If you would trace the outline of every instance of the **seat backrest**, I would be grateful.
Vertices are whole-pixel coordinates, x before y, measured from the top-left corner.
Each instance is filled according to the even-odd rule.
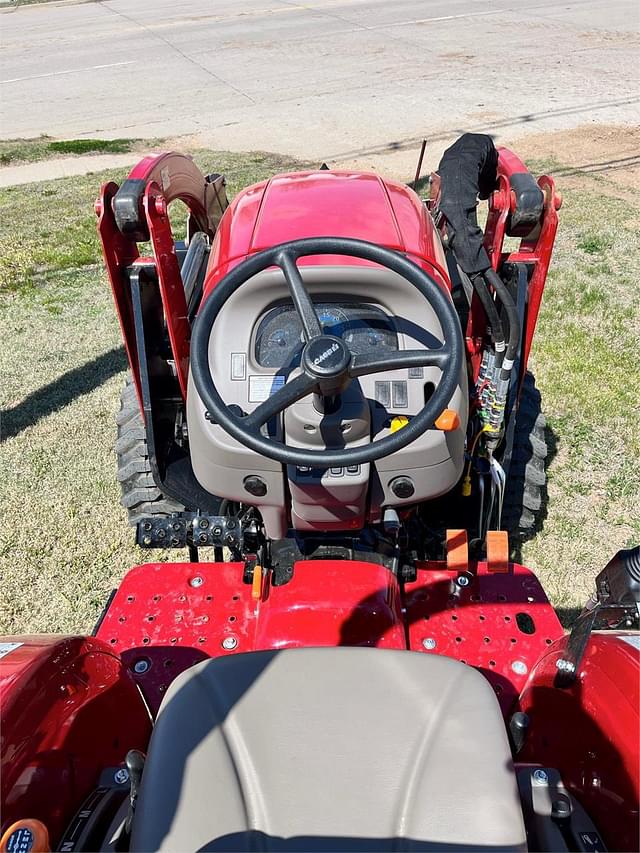
[[[152,737],[133,829],[132,850],[364,849],[526,850],[525,833],[508,743],[498,704],[489,683],[476,671],[444,656],[365,648],[314,648],[242,654],[202,662],[176,678],[166,696]]]

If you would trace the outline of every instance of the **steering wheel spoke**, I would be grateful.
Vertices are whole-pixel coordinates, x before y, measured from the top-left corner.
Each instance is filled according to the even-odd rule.
[[[309,394],[318,382],[303,373],[291,380],[257,407],[253,412],[241,419],[242,425],[250,430],[257,431],[275,415]]]
[[[304,337],[307,342],[322,335],[321,325],[311,298],[306,289],[300,272],[297,266],[295,256],[289,251],[284,250],[276,257],[276,262],[284,274],[292,299],[302,325]]]
[[[436,350],[404,350],[380,355],[367,353],[353,356],[352,362],[348,374],[353,378],[379,372],[406,368],[435,366],[443,369],[450,357],[448,348],[446,345]]]

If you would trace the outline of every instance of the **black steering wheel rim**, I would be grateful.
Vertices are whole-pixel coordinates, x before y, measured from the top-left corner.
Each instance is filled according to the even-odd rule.
[[[447,406],[457,386],[463,358],[463,340],[458,317],[452,302],[436,281],[412,261],[395,251],[366,241],[347,238],[319,237],[302,239],[276,245],[249,257],[239,264],[218,283],[199,311],[193,328],[190,368],[197,391],[212,420],[244,446],[283,464],[319,468],[364,464],[389,455],[408,445],[433,426],[436,419]],[[216,320],[223,306],[236,291],[256,274],[272,266],[280,266],[291,290],[292,284],[285,266],[291,261],[310,255],[338,255],[354,257],[373,262],[398,274],[415,287],[431,306],[440,324],[444,342],[438,350],[400,351],[396,355],[421,352],[424,357],[415,359],[411,364],[438,365],[442,372],[442,377],[424,408],[401,429],[379,440],[363,445],[332,450],[308,450],[292,447],[263,435],[251,418],[238,416],[225,404],[217,390],[209,365],[209,351],[210,337]],[[383,358],[378,368],[363,371],[372,373],[396,367],[386,366]],[[294,296],[294,302],[306,330],[307,326]],[[293,385],[302,376],[285,383],[295,392]],[[298,399],[310,393],[310,389],[292,400]],[[302,374],[309,384],[309,376]]]

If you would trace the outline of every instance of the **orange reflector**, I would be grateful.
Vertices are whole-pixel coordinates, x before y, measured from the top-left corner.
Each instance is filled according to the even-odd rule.
[[[488,531],[486,535],[487,568],[489,572],[496,573],[507,573],[509,570],[509,543],[507,531]]]
[[[252,585],[252,598],[255,600],[260,600],[262,593],[262,582],[263,574],[261,565],[256,565],[253,570]]]
[[[21,853],[46,853],[51,850],[47,827],[40,821],[35,819],[21,819],[9,826],[0,840],[0,851],[21,851]]]
[[[435,421],[434,425],[436,429],[443,431],[452,431],[456,429],[460,426],[460,419],[458,413],[449,409],[445,409]]]
[[[468,564],[469,560],[468,553],[468,538],[466,530],[458,529],[446,530],[447,569],[451,571],[455,571],[459,573],[468,571]]]

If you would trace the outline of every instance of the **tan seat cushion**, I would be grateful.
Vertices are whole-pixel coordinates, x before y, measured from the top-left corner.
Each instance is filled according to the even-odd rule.
[[[132,851],[262,850],[526,850],[525,832],[508,742],[498,704],[489,683],[475,670],[443,656],[366,648],[315,648],[241,654],[201,662],[178,677],[166,694],[150,744],[133,830]]]

